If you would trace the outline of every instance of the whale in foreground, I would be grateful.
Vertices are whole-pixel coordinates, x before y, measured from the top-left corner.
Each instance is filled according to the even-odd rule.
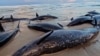
[[[96,27],[92,28],[88,28],[80,30],[63,30],[65,29],[51,31],[45,34],[39,39],[35,41],[33,41],[30,43],[24,46],[13,54],[12,56],[41,56],[43,54],[49,54],[57,52],[63,50],[67,48],[71,48],[81,44],[84,43],[88,42],[90,40],[96,35],[97,35],[99,31],[99,27],[94,26]]]

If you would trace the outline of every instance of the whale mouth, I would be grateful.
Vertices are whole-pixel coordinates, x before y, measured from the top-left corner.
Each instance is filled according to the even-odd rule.
[[[40,51],[36,48],[35,47],[33,51],[33,49],[26,52],[21,56],[31,56],[38,55],[37,52]]]

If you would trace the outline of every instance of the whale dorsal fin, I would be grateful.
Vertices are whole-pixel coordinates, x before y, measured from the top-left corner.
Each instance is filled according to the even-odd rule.
[[[39,15],[36,11],[36,18],[40,16]]]
[[[72,16],[71,21],[75,19],[73,18]]]
[[[53,33],[53,30],[48,33],[46,34],[48,35],[46,35],[37,42],[37,46],[38,45],[43,41],[49,36]]]

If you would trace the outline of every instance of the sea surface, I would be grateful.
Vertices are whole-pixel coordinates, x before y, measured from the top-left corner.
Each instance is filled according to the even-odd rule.
[[[30,18],[35,17],[35,14],[36,12],[40,14],[38,15],[43,15],[48,14],[53,15],[59,17],[59,19],[70,19],[71,17],[75,17],[80,16],[85,14],[89,11],[96,10],[98,12],[100,12],[100,3],[98,2],[89,2],[85,3],[73,3],[59,4],[37,4],[27,5],[23,5],[9,6],[0,6],[0,16],[3,16],[8,17],[12,14],[13,15],[15,15],[15,17],[26,17]]]

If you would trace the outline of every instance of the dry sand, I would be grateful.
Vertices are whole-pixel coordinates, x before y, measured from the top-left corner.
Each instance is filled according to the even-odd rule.
[[[45,33],[39,31],[33,30],[29,30],[31,29],[27,28],[27,23],[29,22],[25,21],[21,21],[20,28],[20,30],[17,35],[13,38],[7,43],[2,47],[0,47],[0,56],[10,56],[20,48],[25,45],[32,41],[37,40],[35,39],[41,38],[39,37]],[[46,54],[41,56],[100,56],[100,41],[96,42],[95,41],[100,39],[99,36],[100,38],[100,34],[94,39],[92,39],[94,40],[88,43],[71,49],[66,49],[62,51],[56,53],[50,54]],[[62,24],[66,30],[69,29],[81,29],[89,27],[93,27],[89,24],[85,24],[77,26],[71,27],[66,27],[66,25],[67,25],[69,21],[61,20],[62,21],[56,20],[45,20],[41,22],[47,22],[56,24],[58,22]],[[31,12],[27,9],[29,8],[23,9],[24,8],[16,10],[15,16],[18,17],[24,17],[31,18],[32,17],[32,13],[28,13]],[[13,22],[15,23],[3,23],[4,28],[7,30],[9,30],[10,28],[10,30],[15,28],[18,22]],[[37,23],[37,21],[36,21],[32,23]]]

